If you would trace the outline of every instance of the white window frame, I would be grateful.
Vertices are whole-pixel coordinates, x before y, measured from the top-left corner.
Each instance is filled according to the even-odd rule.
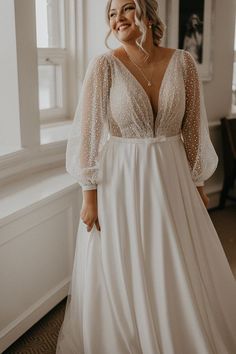
[[[53,108],[49,109],[40,109],[40,123],[43,124],[57,123],[58,122],[67,120],[71,118],[71,111],[69,101],[69,96],[75,94],[76,88],[73,82],[68,78],[72,77],[71,72],[76,70],[75,65],[72,64],[70,58],[70,51],[75,49],[71,47],[71,43],[73,43],[73,46],[77,44],[72,42],[75,38],[75,33],[76,29],[74,25],[70,25],[75,23],[75,11],[73,11],[75,5],[75,1],[70,1],[64,0],[64,20],[62,23],[63,28],[64,36],[62,34],[62,46],[65,48],[38,48],[38,65],[49,65],[47,64],[59,65],[61,68],[61,95],[60,100],[62,104],[62,107]]]
[[[14,152],[7,150],[5,154],[0,156],[0,186],[18,178],[56,166],[64,166],[67,135],[61,134],[63,127],[66,132],[72,121],[78,98],[78,94],[85,69],[84,65],[85,61],[85,41],[83,36],[85,28],[84,20],[85,12],[85,5],[83,0],[66,0],[66,18],[71,19],[66,26],[65,39],[68,43],[67,47],[68,55],[65,64],[65,71],[67,75],[68,85],[66,91],[68,102],[67,106],[69,119],[65,122],[58,122],[54,124],[41,124],[39,117],[38,86],[38,67],[39,61],[47,54],[53,55],[45,51],[43,56],[40,58],[40,50],[37,50],[36,37],[36,21],[34,0],[31,1],[27,0],[8,0],[12,2],[12,11],[14,14],[16,28],[12,28],[15,34],[15,42],[17,51],[17,55],[15,59],[18,70],[18,75],[16,70],[15,77],[19,96],[16,103],[19,104],[19,115],[14,115],[14,124],[19,124],[19,132],[21,139],[20,145]],[[61,128],[60,139],[55,139],[51,132],[47,143],[42,143],[40,139],[41,132],[47,127],[51,129]],[[62,49],[60,49],[59,61],[64,54]]]
[[[68,83],[67,60],[67,54],[65,49],[50,49],[38,48],[38,65],[47,65],[51,64],[56,66],[59,65],[61,69],[61,89],[60,96],[61,96],[59,100],[62,105],[61,107],[45,109],[40,109],[40,119],[41,123],[47,123],[61,121],[68,119],[69,114],[68,113]]]

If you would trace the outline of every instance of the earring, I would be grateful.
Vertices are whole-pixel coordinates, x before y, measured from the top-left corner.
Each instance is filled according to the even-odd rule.
[[[152,26],[152,23],[149,23],[149,27],[151,30]]]

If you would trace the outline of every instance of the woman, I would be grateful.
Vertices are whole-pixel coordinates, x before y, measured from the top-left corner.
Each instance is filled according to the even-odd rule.
[[[198,63],[202,63],[202,23],[200,20],[199,16],[196,14],[192,14],[189,18],[187,25],[186,33],[184,37],[183,49],[191,53],[193,57]]]
[[[73,274],[64,322],[58,340],[57,353],[70,354],[159,354],[232,354],[236,352],[236,311],[235,307],[236,287],[234,278],[215,230],[206,209],[208,198],[204,191],[204,181],[212,175],[217,165],[218,159],[209,137],[206,114],[195,61],[187,51],[160,47],[164,27],[158,16],[156,0],[109,0],[107,6],[107,17],[111,31],[121,43],[120,47],[98,56],[91,61],[85,77],[73,126],[67,147],[66,166],[69,173],[76,178],[83,189],[83,201],[77,239]]]

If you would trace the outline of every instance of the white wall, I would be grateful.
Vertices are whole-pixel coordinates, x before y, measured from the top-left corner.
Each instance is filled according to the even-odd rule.
[[[0,121],[1,125],[0,136],[0,150],[4,147],[19,147],[21,144],[19,125],[20,124],[19,115],[18,79],[17,66],[15,31],[14,1],[15,0],[1,0],[0,3],[0,62],[0,104],[1,110]]]
[[[30,0],[0,0],[0,41],[1,45],[0,50],[0,103],[1,111],[0,120],[1,124],[0,137],[0,153],[10,150],[17,150],[21,147],[32,147],[39,144],[39,120],[38,97],[38,88],[35,84],[37,80],[37,50],[35,46],[35,39],[36,35],[32,28],[34,28],[34,2]]]
[[[0,354],[49,311],[68,294],[68,288],[71,275],[79,217],[81,194],[79,189],[62,167],[33,175],[23,179],[0,190],[0,282],[1,286],[0,297]]]
[[[235,22],[236,2],[233,0],[224,1],[216,0],[215,4],[212,45],[213,67],[213,77],[211,82],[205,84],[205,97],[207,108],[209,121],[212,122],[228,114],[231,107],[232,93],[233,59],[234,37]]]

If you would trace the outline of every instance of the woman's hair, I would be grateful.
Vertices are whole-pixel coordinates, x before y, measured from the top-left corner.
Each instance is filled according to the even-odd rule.
[[[157,0],[134,0],[136,7],[135,21],[137,26],[138,26],[141,33],[141,36],[136,40],[136,44],[147,54],[149,54],[143,49],[143,44],[146,38],[147,29],[146,25],[144,21],[145,16],[152,24],[153,42],[155,46],[159,46],[165,30],[166,28],[165,24],[162,21],[159,16],[159,8]],[[106,20],[109,26],[109,13],[112,0],[108,0],[106,8]],[[105,44],[108,49],[110,49],[107,43],[109,37],[112,31],[110,29],[105,39]]]
[[[203,23],[200,19],[199,15],[195,13],[194,13],[189,16],[186,27],[186,35],[191,36],[192,33],[196,32],[196,28],[198,31],[198,32],[202,33],[202,27]],[[194,28],[192,23],[193,19],[196,19],[197,23],[197,26],[195,27]]]

